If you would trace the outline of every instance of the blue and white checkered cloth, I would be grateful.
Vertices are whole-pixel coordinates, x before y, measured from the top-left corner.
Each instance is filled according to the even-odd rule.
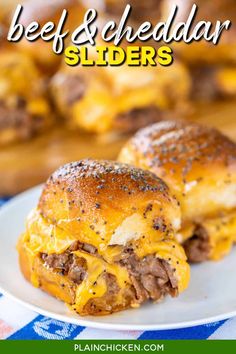
[[[0,339],[86,339],[161,339],[159,340],[171,339],[236,339],[236,318],[205,325],[188,328],[174,330],[154,331],[109,331],[89,328],[66,323],[40,315],[23,307],[10,299],[0,294]],[[0,199],[0,206],[8,200],[6,199]]]

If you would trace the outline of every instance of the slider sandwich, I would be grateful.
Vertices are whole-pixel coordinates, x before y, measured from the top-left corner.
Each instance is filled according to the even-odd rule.
[[[120,66],[97,66],[83,67],[79,65],[71,67],[65,64],[60,68],[51,81],[51,90],[55,105],[62,116],[72,128],[78,128],[93,133],[99,134],[110,133],[123,134],[133,132],[144,126],[163,119],[163,114],[180,115],[185,114],[188,109],[188,96],[190,88],[190,78],[186,69],[180,62],[175,61],[174,65],[168,66],[168,68],[160,66],[129,66],[125,63]],[[90,48],[90,59],[96,58],[96,52],[95,48]]]
[[[187,287],[189,280],[189,268],[183,248],[175,241],[174,237],[180,226],[180,210],[177,202],[170,192],[166,184],[152,173],[124,164],[105,161],[82,160],[62,166],[50,177],[45,185],[37,206],[28,217],[25,231],[19,240],[18,247],[21,269],[24,275],[31,283],[68,304],[74,310],[81,315],[104,315],[131,307],[136,307],[148,300],[158,301],[167,295],[176,296]]]
[[[150,126],[139,131],[124,147],[120,153],[118,160],[150,171],[154,173],[165,181],[180,203],[182,218],[182,225],[176,236],[178,241],[184,246],[189,262],[201,262],[207,260],[219,260],[230,252],[233,244],[236,240],[236,144],[216,130],[195,124],[169,121],[164,121]]]

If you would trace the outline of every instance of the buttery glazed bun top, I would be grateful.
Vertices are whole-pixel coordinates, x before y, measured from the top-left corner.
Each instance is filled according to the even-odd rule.
[[[204,216],[218,213],[219,210],[230,209],[236,207],[236,144],[216,130],[211,128],[192,123],[165,121],[150,126],[139,131],[126,145],[120,153],[119,160],[151,171],[160,177],[164,179],[181,204],[184,219],[193,219],[197,220]]]
[[[110,245],[125,245],[129,242],[137,240],[137,244],[145,241],[146,244],[171,238],[173,234],[180,226],[180,211],[176,199],[170,194],[169,189],[163,181],[150,172],[146,171],[124,164],[108,161],[81,160],[81,161],[68,164],[60,168],[48,179],[41,196],[35,218],[42,218],[44,227],[43,233],[48,235],[47,242],[47,249],[42,251],[61,253],[74,239],[91,244],[101,251]],[[49,249],[50,232],[45,230],[56,226],[55,232],[63,231],[57,239],[61,246],[55,244]],[[31,215],[31,221],[33,225],[34,221]],[[145,235],[145,240],[141,239]]]

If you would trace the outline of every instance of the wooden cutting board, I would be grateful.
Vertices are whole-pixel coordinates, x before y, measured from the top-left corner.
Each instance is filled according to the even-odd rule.
[[[4,196],[13,195],[37,184],[44,182],[51,172],[64,163],[87,157],[102,159],[115,159],[120,149],[126,140],[125,137],[115,140],[111,138],[102,140],[92,135],[84,134],[66,129],[62,126],[60,126],[30,141],[3,148],[0,148],[0,196]],[[199,105],[193,109],[193,114],[189,118],[204,124],[215,126],[227,135],[236,140],[236,101],[232,102],[225,102],[210,104],[203,104]]]

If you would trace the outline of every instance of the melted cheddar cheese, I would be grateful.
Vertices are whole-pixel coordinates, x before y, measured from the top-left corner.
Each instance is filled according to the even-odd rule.
[[[115,261],[120,258],[125,245],[111,245],[102,243],[102,245],[95,244],[98,250],[98,255],[93,255],[88,253],[83,250],[78,250],[74,252],[77,256],[86,260],[86,264],[87,270],[85,278],[81,284],[77,285],[75,302],[73,307],[78,313],[83,313],[83,309],[90,299],[102,297],[106,294],[107,289],[106,282],[103,276],[104,272],[114,275],[120,289],[116,296],[116,304],[124,306],[124,299],[123,295],[126,289],[130,286],[131,282],[127,270]],[[46,253],[48,254],[64,252],[74,241],[78,240],[78,235],[74,236],[66,230],[50,223],[40,215],[39,211],[35,208],[30,215],[27,222],[26,232],[22,236],[21,241],[32,259],[32,265],[35,258],[39,257],[40,253]],[[181,246],[176,242],[171,234],[167,240],[156,236],[160,233],[150,231],[150,235],[131,240],[129,244],[140,259],[150,254],[156,254],[156,257],[164,260],[169,263],[172,268],[175,269],[175,273],[178,283],[178,291],[182,292],[188,285],[190,274],[189,266],[186,261],[186,256]],[[31,281],[35,287],[39,286],[38,278],[36,273],[32,270]],[[130,306],[137,306],[135,303]]]
[[[107,289],[105,280],[102,275],[106,272],[114,275],[120,288],[117,298],[116,302],[122,305],[122,298],[121,294],[123,289],[130,283],[129,276],[127,270],[117,264],[110,264],[106,262],[101,258],[95,257],[87,253],[80,251],[73,252],[78,256],[85,259],[87,264],[87,274],[85,280],[77,287],[76,296],[76,310],[80,313],[82,312],[83,308],[90,299],[94,297],[101,297],[105,294]]]
[[[236,68],[234,67],[224,67],[217,70],[215,75],[216,77],[216,81],[219,86],[220,90],[224,93],[231,95],[235,95],[236,93]]]
[[[232,246],[236,241],[236,211],[235,211],[219,217],[211,218],[204,220],[199,223],[206,231],[208,235],[209,239],[210,247],[209,259],[214,260],[218,260],[222,258],[230,252]],[[177,236],[177,240],[182,243],[193,236],[195,227],[194,223],[189,225],[182,229]]]
[[[64,96],[65,91],[60,79],[60,75],[65,75],[69,77],[75,75],[75,70],[68,67],[58,73],[53,84],[53,90],[55,98],[59,108],[66,117],[70,116],[72,122],[86,130],[98,133],[103,133],[116,128],[116,119],[120,114],[124,114],[133,110],[154,107],[164,110],[174,108],[181,104],[181,110],[187,100],[190,85],[190,81],[188,73],[182,64],[176,62],[174,66],[170,66],[167,71],[164,67],[133,67],[126,65],[113,67],[109,66],[105,67],[95,67],[88,73],[86,68],[80,67],[76,68],[76,74],[82,77],[86,85],[86,89],[84,95],[72,103],[68,104]],[[171,90],[170,96],[165,94]]]

